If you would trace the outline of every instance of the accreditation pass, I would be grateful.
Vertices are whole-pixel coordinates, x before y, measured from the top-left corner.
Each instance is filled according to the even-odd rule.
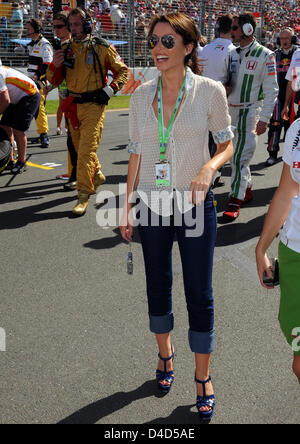
[[[171,183],[171,166],[169,162],[165,161],[161,161],[156,163],[156,186],[159,187],[170,187]]]

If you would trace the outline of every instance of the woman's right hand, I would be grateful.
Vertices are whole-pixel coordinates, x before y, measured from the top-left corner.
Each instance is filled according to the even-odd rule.
[[[123,239],[127,242],[131,242],[133,237],[133,225],[130,218],[130,210],[129,212],[124,210],[120,225],[120,232]]]
[[[120,230],[122,238],[127,242],[131,243],[133,236],[133,227],[129,224],[126,226],[120,226]]]
[[[267,286],[263,281],[264,277],[264,273],[266,273],[269,278],[272,279],[273,277],[272,263],[269,258],[267,254],[262,252],[258,249],[256,251],[256,257],[258,273],[261,285],[265,288],[269,290],[275,288],[272,286]]]

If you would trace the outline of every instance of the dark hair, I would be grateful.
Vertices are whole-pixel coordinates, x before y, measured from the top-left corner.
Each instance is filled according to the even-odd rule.
[[[68,21],[68,17],[67,13],[66,13],[62,11],[55,14],[55,15],[53,19],[54,20],[58,20],[64,22],[65,26],[66,25]]]
[[[90,14],[88,12],[81,8],[78,7],[71,10],[68,15],[68,20],[70,16],[80,15],[84,22],[85,21],[92,20],[92,18]]]
[[[256,20],[253,14],[253,13],[246,11],[244,12],[238,16],[238,19],[239,25],[242,29],[244,24],[249,23],[252,25],[254,32],[255,32],[257,25]]]
[[[199,39],[200,48],[201,47],[205,47],[208,43],[208,41],[206,37],[202,35],[201,35]]]
[[[39,20],[35,18],[31,18],[27,23],[28,24],[31,26],[36,34],[40,34],[42,30],[42,22]]]
[[[194,44],[193,52],[185,57],[185,66],[189,66],[195,74],[200,75],[200,68],[198,62],[198,57],[197,52],[200,35],[196,25],[192,18],[186,14],[180,13],[169,13],[162,15],[155,15],[152,20],[149,26],[149,36],[151,37],[154,31],[155,26],[159,23],[168,23],[174,31],[177,34],[181,35],[185,46],[192,43]]]
[[[232,24],[233,18],[232,14],[227,14],[220,16],[217,21],[217,27],[218,33],[227,34],[231,31]]]

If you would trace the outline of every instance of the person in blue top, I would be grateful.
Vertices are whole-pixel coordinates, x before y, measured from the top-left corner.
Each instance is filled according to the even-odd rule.
[[[23,15],[18,3],[13,3],[12,6],[12,15],[10,21],[10,26],[11,38],[14,39],[18,38],[19,40],[22,36],[23,32]]]

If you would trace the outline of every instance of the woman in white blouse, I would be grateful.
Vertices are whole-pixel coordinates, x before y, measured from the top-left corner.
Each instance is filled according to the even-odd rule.
[[[281,294],[279,317],[280,326],[283,333],[294,354],[293,370],[300,383],[300,284],[299,280],[300,260],[300,195],[299,191],[300,179],[300,119],[293,123],[287,134],[283,159],[284,165],[279,187],[272,201],[256,251],[258,271],[261,283],[266,288],[273,288],[264,284],[264,272],[272,280],[273,274],[271,262],[266,252],[284,224],[279,247],[279,275]]]
[[[142,85],[132,96],[130,114],[130,139],[129,150],[131,154],[128,169],[126,222],[120,226],[122,237],[130,243],[133,235],[133,223],[131,216],[130,193],[136,189],[141,204],[140,208],[146,220],[140,221],[139,229],[145,262],[150,323],[150,330],[155,334],[159,350],[159,362],[156,376],[159,389],[167,394],[174,381],[173,361],[174,353],[171,338],[174,322],[172,307],[172,246],[176,235],[182,260],[186,300],[189,316],[189,342],[196,361],[197,406],[201,420],[208,421],[213,417],[215,402],[214,392],[210,376],[210,355],[214,348],[214,309],[212,287],[213,254],[217,228],[215,204],[211,188],[214,175],[233,155],[231,122],[228,110],[225,90],[221,84],[199,76],[199,68],[197,60],[198,30],[192,19],[184,14],[174,13],[154,17],[150,25],[148,41],[152,56],[160,74],[158,78]],[[214,159],[210,158],[208,147],[209,130],[213,133],[218,149]],[[186,229],[191,227],[187,220],[194,222],[194,235]]]

